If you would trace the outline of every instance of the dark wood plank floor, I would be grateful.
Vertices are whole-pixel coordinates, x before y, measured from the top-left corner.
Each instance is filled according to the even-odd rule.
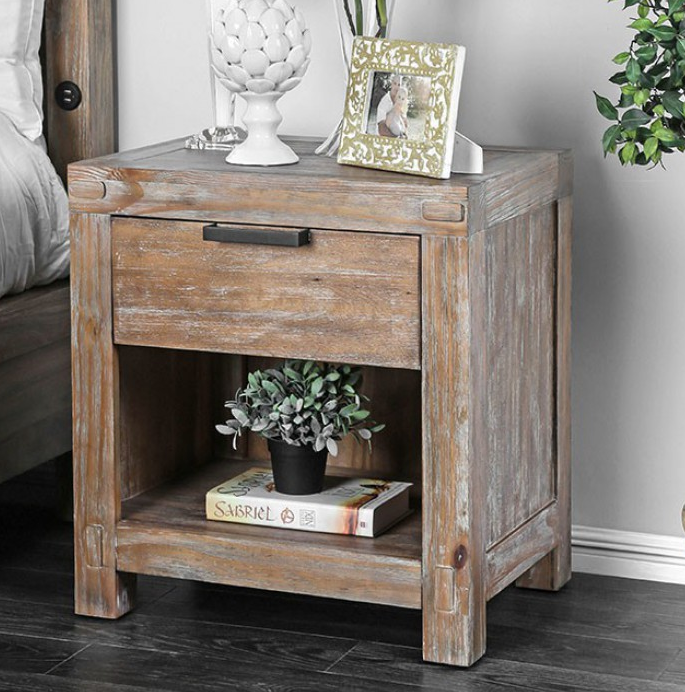
[[[571,585],[558,595],[508,588],[488,606],[488,654],[469,671],[422,663],[421,657],[421,620],[418,612],[146,577],[140,579],[139,604],[134,612],[115,622],[88,619],[72,615],[72,561],[71,526],[57,521],[53,515],[54,491],[49,465],[0,486],[0,690],[19,692],[55,691],[101,692],[246,690],[254,692],[403,691],[504,691],[685,692],[685,587],[576,574]]]

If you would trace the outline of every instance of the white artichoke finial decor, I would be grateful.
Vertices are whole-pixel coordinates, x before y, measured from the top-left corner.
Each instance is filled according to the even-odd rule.
[[[223,86],[246,99],[247,105],[244,121],[249,132],[245,142],[234,149],[226,159],[228,163],[244,165],[280,165],[294,163],[299,160],[296,154],[276,136],[282,118],[277,108],[277,100],[300,83],[310,64],[311,36],[301,11],[286,0],[227,0],[215,18],[212,36],[212,65],[218,79]]]

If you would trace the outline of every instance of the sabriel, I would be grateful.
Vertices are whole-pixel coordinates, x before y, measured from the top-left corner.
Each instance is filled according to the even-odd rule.
[[[275,521],[275,518],[270,507],[254,507],[242,505],[238,505],[232,506],[223,501],[219,501],[215,504],[214,515],[218,518],[229,517],[237,519],[247,519],[263,521]]]

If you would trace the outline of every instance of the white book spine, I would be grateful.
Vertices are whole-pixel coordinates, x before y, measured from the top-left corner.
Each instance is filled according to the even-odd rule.
[[[375,507],[350,508],[310,503],[300,500],[291,500],[284,498],[274,498],[267,501],[248,497],[236,497],[211,491],[206,497],[206,517],[212,520],[308,531],[313,531],[372,537],[374,530]]]
[[[357,524],[358,529],[356,535],[367,537],[374,537],[375,529],[376,509],[387,502],[392,498],[398,495],[406,490],[406,485],[399,484],[375,498],[365,505],[360,508]]]

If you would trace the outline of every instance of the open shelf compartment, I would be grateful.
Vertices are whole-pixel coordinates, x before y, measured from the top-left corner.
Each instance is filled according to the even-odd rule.
[[[209,521],[205,517],[205,494],[211,488],[253,466],[264,465],[254,461],[220,462],[207,464],[176,480],[164,484],[123,502],[122,517],[117,526],[117,567],[120,571],[199,580],[211,582],[415,608],[421,608],[421,513],[419,509],[380,536],[373,539],[339,535],[259,527],[233,523]]]

